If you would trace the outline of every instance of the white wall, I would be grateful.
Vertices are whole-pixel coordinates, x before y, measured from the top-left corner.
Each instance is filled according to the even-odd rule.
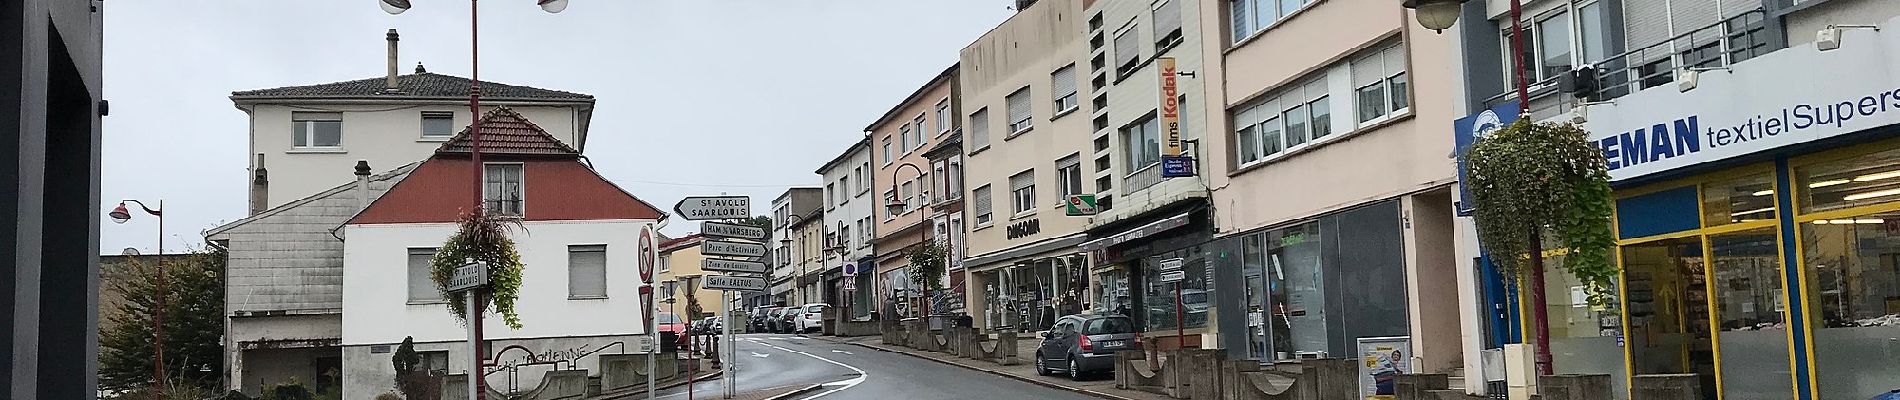
[[[374,171],[383,171],[428,158],[445,140],[421,138],[421,113],[425,111],[454,112],[455,132],[459,132],[471,122],[467,106],[442,105],[315,105],[311,106],[265,105],[245,106],[251,113],[250,151],[246,157],[251,168],[257,168],[257,154],[263,154],[265,167],[269,174],[268,207],[273,207],[309,196],[355,179],[352,169],[358,160],[367,160]],[[292,148],[292,112],[341,112],[343,116],[342,147],[337,150],[297,150]],[[574,106],[510,106],[514,110],[559,139],[578,148],[578,108]]]
[[[1159,183],[1143,188],[1130,187],[1126,178],[1133,172],[1127,163],[1128,144],[1121,135],[1122,128],[1150,115],[1158,119],[1160,80],[1155,63],[1149,61],[1126,79],[1105,88],[1109,93],[1108,105],[1110,148],[1105,152],[1083,153],[1085,189],[1101,190],[1094,182],[1101,177],[1111,177],[1113,188],[1102,195],[1113,195],[1113,208],[1093,218],[1092,223],[1101,224],[1134,216],[1191,196],[1206,196],[1207,185],[1199,178],[1161,179]],[[1206,82],[1201,77],[1203,55],[1200,31],[1201,2],[1179,0],[1183,33],[1181,43],[1161,56],[1175,57],[1177,72],[1196,72],[1195,77],[1177,76],[1177,94],[1186,96],[1179,119],[1181,137],[1184,141],[1202,139],[1207,126],[1204,103]],[[1153,11],[1151,2],[1105,2],[1100,8],[1104,21],[1105,54],[1113,59],[1113,39],[1117,30],[1132,20],[1137,24],[1133,30],[1138,37],[1141,56],[1144,61],[1156,55]],[[1183,143],[1183,155],[1193,156],[1204,164],[1220,155]],[[1110,170],[1098,172],[1091,161],[1106,153],[1112,160]],[[1092,97],[1086,82],[1095,75],[1084,75],[1082,103],[1087,104]],[[1110,81],[1114,82],[1114,67],[1107,70]],[[1160,126],[1165,140],[1165,126]]]
[[[526,270],[516,306],[524,328],[510,330],[493,311],[484,320],[485,337],[492,339],[643,334],[641,312],[637,296],[638,276],[636,261],[638,228],[650,220],[616,220],[608,221],[530,221],[512,233]],[[450,315],[443,304],[407,305],[407,248],[436,247],[454,232],[453,224],[392,224],[388,225],[351,225],[346,227],[343,316],[343,345],[398,344],[405,336],[413,336],[417,342],[466,340],[465,328]],[[568,300],[567,245],[607,244],[607,299]]]
[[[861,231],[856,221],[872,216],[874,206],[878,206],[879,200],[878,195],[879,191],[872,187],[872,181],[877,181],[874,170],[868,170],[863,173],[874,175],[867,177],[864,190],[859,190],[855,187],[838,190],[845,199],[844,205],[837,205],[837,199],[828,200],[832,204],[827,204],[823,219],[830,232],[835,232],[839,226],[849,226],[851,231],[846,252],[842,254],[834,253],[826,255],[824,267],[838,266],[872,254],[871,241],[864,238],[872,237]],[[853,186],[852,175],[854,169],[867,165],[872,161],[870,147],[865,147],[856,150],[842,162],[823,172],[824,182],[829,182],[835,185],[840,179],[844,179]],[[875,230],[876,220],[872,221],[865,229]]]

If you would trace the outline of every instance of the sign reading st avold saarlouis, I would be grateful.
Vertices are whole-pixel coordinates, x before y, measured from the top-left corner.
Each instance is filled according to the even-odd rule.
[[[712,237],[758,240],[766,240],[766,230],[762,228],[748,225],[718,222],[712,221],[705,221],[701,223],[701,233]]]
[[[749,196],[695,196],[685,198],[675,205],[674,210],[680,216],[688,220],[713,220],[750,218],[751,209]]]
[[[457,292],[484,287],[489,285],[488,264],[477,262],[463,265],[456,268],[452,274],[446,288],[447,292]]]

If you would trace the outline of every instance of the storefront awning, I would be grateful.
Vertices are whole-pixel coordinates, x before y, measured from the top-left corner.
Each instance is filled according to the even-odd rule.
[[[1083,250],[1092,252],[1100,251],[1112,246],[1136,240],[1187,225],[1191,213],[1182,213],[1182,214],[1164,219],[1136,228],[1117,234],[1086,242],[1080,246]]]
[[[970,257],[962,261],[965,269],[976,270],[998,265],[1022,258],[1060,250],[1070,249],[1087,239],[1086,235],[1080,233],[1072,235],[982,255]]]

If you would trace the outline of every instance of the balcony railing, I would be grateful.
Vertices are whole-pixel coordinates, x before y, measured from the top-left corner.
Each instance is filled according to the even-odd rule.
[[[1758,8],[1662,41],[1626,51],[1588,64],[1596,69],[1596,92],[1587,98],[1591,101],[1602,101],[1618,98],[1644,89],[1674,82],[1676,71],[1683,68],[1704,69],[1727,67],[1782,48],[1781,44],[1769,37],[1767,12]],[[1549,96],[1558,92],[1556,76],[1531,84],[1531,108],[1534,116],[1545,117],[1566,111],[1575,104]],[[1487,107],[1515,100],[1514,91],[1506,91],[1483,101]]]

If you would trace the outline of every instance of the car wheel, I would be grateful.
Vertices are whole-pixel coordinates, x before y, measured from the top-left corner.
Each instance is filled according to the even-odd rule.
[[[1069,376],[1072,380],[1079,381],[1083,379],[1083,371],[1079,368],[1079,364],[1073,356],[1071,356],[1068,361],[1068,370]]]
[[[1038,376],[1047,376],[1052,374],[1050,370],[1046,367],[1046,363],[1042,353],[1036,352],[1034,359],[1034,367],[1035,371]]]

